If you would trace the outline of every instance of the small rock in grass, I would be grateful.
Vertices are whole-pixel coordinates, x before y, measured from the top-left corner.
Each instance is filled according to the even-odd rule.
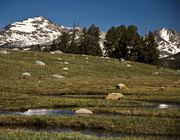
[[[42,66],[46,66],[47,65],[43,62],[38,60],[34,62],[36,63],[35,64]]]
[[[37,83],[37,86],[41,86],[39,85],[43,82],[39,80]]]
[[[104,57],[104,59],[110,59],[110,57]]]
[[[124,62],[126,61],[122,58],[120,58],[121,63],[122,62]]]
[[[157,75],[159,74],[159,72],[155,72],[152,74]]]
[[[50,51],[50,54],[63,54],[63,52],[59,50],[55,50],[57,51]]]
[[[116,89],[125,90],[129,90],[127,86],[125,84],[121,83],[120,83],[116,85]]]
[[[126,66],[131,68],[133,67],[129,64],[126,65]]]
[[[31,49],[32,48],[23,48],[24,51],[27,51]]]
[[[180,85],[180,80],[176,81],[173,83],[177,86]]]
[[[64,66],[63,70],[69,70],[69,68],[65,67]]]
[[[124,97],[123,94],[119,93],[109,93],[108,96],[107,95],[105,99],[112,100],[116,100],[120,99]]]
[[[57,60],[61,61],[63,59],[61,58],[57,58]]]
[[[32,75],[28,72],[24,72],[22,75],[23,77],[27,77],[25,76],[29,77]]]
[[[58,50],[56,51],[50,51],[50,54],[63,54],[63,52]]]
[[[66,61],[66,62],[63,63],[67,65],[70,63]]]
[[[61,79],[66,78],[60,74],[53,74],[55,75],[51,75],[56,78]]]
[[[160,87],[159,91],[160,89],[161,91],[166,89],[164,88],[166,87]]]
[[[83,108],[80,109],[74,112],[77,114],[92,114],[94,113],[90,110]]]
[[[11,53],[5,50],[2,50],[1,49],[0,54],[5,54],[3,55],[9,54]]]
[[[168,106],[167,104],[159,104],[159,108],[161,109],[165,109],[169,107]]]
[[[18,51],[20,49],[18,48],[13,48],[12,50]]]

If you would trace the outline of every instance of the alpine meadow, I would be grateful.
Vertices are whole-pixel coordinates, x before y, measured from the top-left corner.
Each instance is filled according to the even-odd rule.
[[[35,0],[24,2],[23,0],[11,1],[8,0],[0,2],[2,27],[0,30],[0,140],[100,140],[176,140],[180,139],[180,38],[178,13],[179,9],[177,5],[180,4],[178,0],[149,0],[145,1],[141,0],[129,0],[125,1],[121,0],[113,0],[85,1],[81,0],[73,1],[69,0],[65,1]],[[6,14],[9,8],[10,13]]]

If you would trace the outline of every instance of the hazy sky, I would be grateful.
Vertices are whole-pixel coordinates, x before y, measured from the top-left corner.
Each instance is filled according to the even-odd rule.
[[[112,26],[122,25],[128,25],[133,24],[137,26],[140,32],[140,33],[144,33],[144,29],[151,30],[159,29],[163,27],[174,29],[180,32],[180,0],[0,0],[0,28],[2,28],[6,25],[16,21],[20,21],[25,19],[29,17],[39,16],[43,16],[48,19],[58,24],[66,26],[72,26],[73,22],[79,23],[81,27],[88,26],[93,23],[100,27],[101,30],[105,31]]]

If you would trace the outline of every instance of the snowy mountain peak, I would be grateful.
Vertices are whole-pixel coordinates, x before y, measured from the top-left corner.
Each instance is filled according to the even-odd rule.
[[[165,28],[163,28],[154,32],[155,37],[160,51],[161,58],[164,57],[166,57],[177,53],[180,52],[180,33],[177,32],[173,30]]]
[[[17,22],[15,22],[5,27],[3,31],[0,32],[0,46],[6,46],[17,47],[15,46],[22,47],[26,47],[31,45],[44,44],[51,42],[55,39],[59,37],[64,29],[64,26],[62,29],[62,27],[55,24],[41,16],[39,17],[29,18],[23,21]]]
[[[15,47],[21,48],[19,47],[24,48],[37,47],[37,45],[42,45],[40,46],[47,45],[47,46],[55,42],[59,42],[59,37],[61,36],[63,32],[67,32],[68,34],[72,36],[73,34],[73,30],[77,30],[76,31],[75,39],[78,40],[82,33],[82,29],[79,27],[68,27],[60,26],[52,22],[41,16],[37,17],[29,18],[25,20],[12,23],[7,26],[2,30],[0,30],[0,47],[17,48]],[[100,43],[101,48],[103,49],[103,42],[105,37],[105,33],[102,33],[100,36],[101,39],[99,43]]]
[[[59,37],[61,36],[63,32],[66,32],[72,35],[74,29],[76,29],[76,34],[75,39],[77,39],[78,40],[83,30],[79,27],[71,28],[73,27],[68,27],[60,26],[46,19],[45,17],[40,16],[38,17],[34,17],[26,19],[26,20],[15,22],[9,25],[2,29],[0,29],[0,47],[17,48],[15,47],[22,48],[29,48],[30,46],[35,47],[38,45],[48,45],[59,41]],[[180,52],[180,33],[177,32],[173,30],[165,28],[160,29],[154,32],[155,38],[157,42],[161,57],[166,57]],[[99,43],[103,53],[107,50],[104,49],[104,42],[106,33],[105,32],[101,32],[100,34],[100,38]]]

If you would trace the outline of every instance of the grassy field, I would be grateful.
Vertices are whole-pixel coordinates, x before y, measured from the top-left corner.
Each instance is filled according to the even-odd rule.
[[[180,73],[174,70],[163,68],[158,68],[155,66],[134,62],[127,61],[125,63],[115,59],[110,59],[98,57],[78,55],[68,54],[51,54],[42,52],[20,51],[7,50],[11,54],[0,54],[0,111],[27,111],[28,109],[39,108],[55,109],[67,108],[72,111],[82,108],[86,108],[91,110],[95,113],[91,115],[55,116],[46,116],[8,115],[0,114],[0,139],[76,139],[98,139],[97,136],[83,134],[76,132],[62,132],[32,131],[26,128],[63,128],[72,128],[80,130],[86,129],[95,130],[102,130],[119,133],[124,136],[116,139],[125,139],[129,140],[134,139],[176,139],[180,138],[180,81]],[[118,100],[106,100],[105,97],[111,92],[119,92],[123,94],[125,98]],[[118,83],[123,83],[130,89],[127,91],[120,91],[114,87]],[[170,108],[162,109],[158,108],[159,104],[169,104]],[[44,62],[47,66],[41,66],[34,63],[38,60]],[[55,74],[59,74],[65,77],[61,79],[52,76]],[[29,72],[32,76],[21,76],[25,72]],[[114,139],[104,137],[100,139]],[[127,64],[133,66],[128,68]],[[171,108],[174,105],[178,107]]]

